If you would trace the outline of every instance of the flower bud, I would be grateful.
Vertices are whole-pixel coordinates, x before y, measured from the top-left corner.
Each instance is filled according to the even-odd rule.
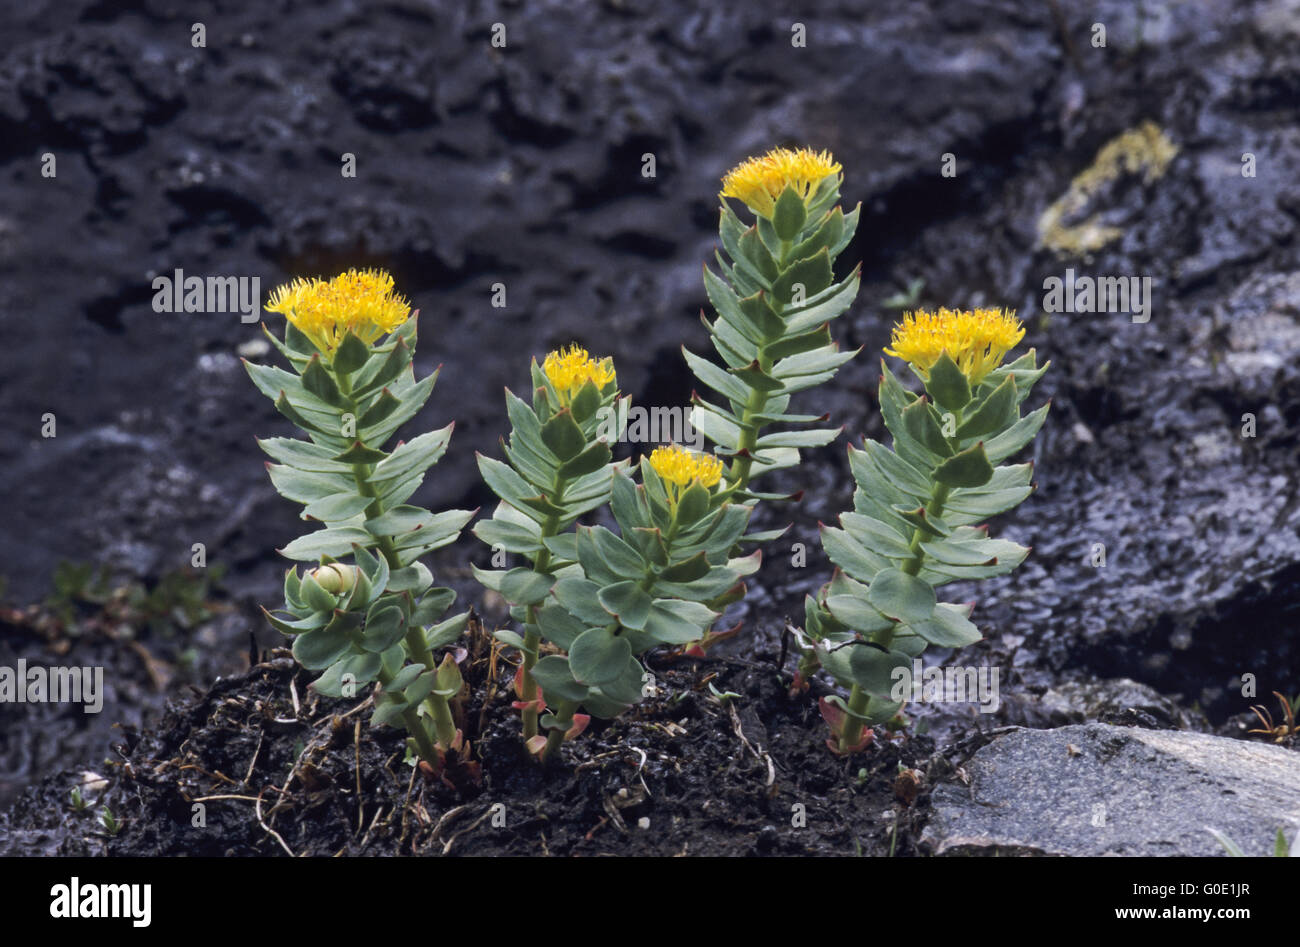
[[[355,586],[357,577],[357,567],[340,563],[330,563],[314,570],[311,574],[314,580],[326,591],[336,595],[347,593]]]

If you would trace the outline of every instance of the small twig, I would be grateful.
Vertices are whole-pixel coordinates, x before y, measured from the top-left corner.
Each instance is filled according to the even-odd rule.
[[[609,822],[608,817],[601,817],[596,825],[583,836],[586,841],[591,841],[596,831],[597,831]]]
[[[468,805],[461,805],[443,814],[435,825],[430,837],[430,842],[437,841],[444,825],[459,817],[462,813],[468,809]]]
[[[218,779],[233,786],[241,786],[242,784],[226,776],[219,771],[209,771],[196,764],[191,763],[182,765],[179,769],[180,771],[189,770],[195,770],[212,779]]]
[[[734,732],[747,750],[761,763],[765,764],[767,769],[767,776],[764,785],[769,787],[775,782],[775,766],[770,756],[763,748],[756,749],[748,740],[743,731],[742,725],[734,704],[729,701],[727,705],[729,710]]]
[[[621,758],[623,750],[613,750],[594,756],[580,764],[575,768],[575,772],[580,772],[592,768],[599,768],[601,761],[616,757]]]
[[[384,810],[381,805],[376,812],[359,845],[359,849],[364,849],[367,842],[372,832],[378,823],[381,816]]]
[[[627,834],[627,826],[625,821],[615,805],[611,796],[604,793],[602,801],[602,806],[617,829],[623,834]]]
[[[405,799],[402,808],[402,813],[401,830],[397,845],[399,851],[406,838],[409,828],[409,818],[412,810],[410,802],[414,787],[417,770],[412,766],[411,774]]]
[[[374,697],[373,693],[362,702],[353,708],[338,717],[339,720],[344,720],[361,711],[368,708],[373,704]]]
[[[475,829],[491,815],[491,807],[489,807],[476,821],[466,828],[452,836],[446,843],[441,851],[443,855],[448,854],[452,846],[459,838]]]
[[[135,652],[140,659],[156,691],[161,692],[165,691],[171,676],[169,671],[165,670],[164,665],[154,657],[143,644],[135,640],[131,640],[126,643],[130,649]]]
[[[362,792],[361,773],[361,756],[360,752],[361,738],[361,721],[359,718],[355,721],[354,734],[355,762],[355,773],[358,809],[358,819],[357,832],[361,831],[364,824],[364,800]]]
[[[248,785],[253,773],[263,741],[264,731],[259,731],[258,737],[258,741],[248,767],[243,783],[246,787]]]
[[[255,799],[255,810],[258,822],[265,831],[276,839],[281,846],[290,857],[296,857],[283,838],[279,833],[266,824],[263,818],[261,808],[261,794]]]

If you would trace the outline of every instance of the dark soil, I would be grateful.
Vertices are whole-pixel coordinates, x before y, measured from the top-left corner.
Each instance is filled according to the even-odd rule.
[[[290,657],[275,657],[171,707],[159,725],[145,732],[126,727],[110,767],[111,785],[81,814],[72,811],[64,788],[77,780],[72,772],[23,797],[11,815],[9,854],[215,855],[451,854],[480,855],[678,855],[911,854],[928,784],[920,771],[935,748],[929,737],[882,737],[872,753],[852,759],[836,758],[824,748],[825,729],[813,701],[788,699],[772,653],[657,669],[662,696],[647,701],[620,720],[594,723],[552,766],[541,768],[522,754],[518,719],[500,685],[511,676],[508,664],[492,661],[481,627],[470,639],[482,654],[466,662],[467,673],[479,679],[470,706],[484,708],[459,720],[483,763],[481,786],[456,790],[405,763],[402,734],[366,726],[370,702],[318,699]],[[119,835],[108,836],[95,817],[104,806],[125,823]],[[205,807],[201,827],[195,826],[195,802]],[[951,768],[937,758],[930,768],[945,774]]]

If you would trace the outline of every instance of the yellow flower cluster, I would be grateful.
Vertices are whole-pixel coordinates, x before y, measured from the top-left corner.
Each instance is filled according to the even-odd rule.
[[[666,483],[678,488],[685,488],[695,480],[708,489],[719,483],[723,469],[723,462],[715,456],[708,454],[697,454],[677,444],[655,448],[649,460],[651,466]]]
[[[816,152],[808,148],[793,150],[778,148],[761,157],[748,159],[726,174],[720,196],[740,199],[755,213],[771,219],[777,199],[787,186],[792,187],[806,202],[817,186],[828,176],[841,173],[841,166],[828,151]]]
[[[593,382],[598,390],[602,390],[610,383],[616,381],[616,373],[611,358],[594,359],[581,347],[574,345],[567,348],[549,352],[543,363],[543,372],[554,387],[562,403],[567,404],[576,393],[589,381]]]
[[[953,310],[941,308],[936,312],[926,311],[906,312],[901,323],[893,328],[890,347],[885,349],[886,353],[906,360],[922,378],[928,378],[929,371],[944,352],[955,362],[972,384],[977,384],[1000,365],[1006,353],[1023,338],[1025,330],[1013,312],[999,309]]]
[[[310,339],[323,354],[329,355],[335,350],[349,330],[368,345],[406,322],[411,310],[407,300],[394,292],[394,281],[386,271],[372,269],[350,270],[327,281],[318,279],[298,279],[279,287],[271,294],[266,309],[283,315]]]

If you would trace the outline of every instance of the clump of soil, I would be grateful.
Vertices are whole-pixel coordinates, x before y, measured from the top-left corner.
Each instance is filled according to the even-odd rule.
[[[844,759],[828,753],[815,693],[790,699],[774,653],[652,665],[659,692],[618,720],[594,723],[545,769],[524,756],[508,688],[512,669],[476,624],[464,664],[473,694],[461,723],[483,768],[481,786],[455,789],[407,764],[401,731],[369,727],[370,700],[321,699],[308,690],[310,678],[283,652],[276,652],[244,673],[170,705],[160,725],[145,734],[127,728],[106,788],[80,813],[69,806],[66,790],[75,777],[49,779],[25,793],[11,813],[13,854],[210,855],[595,855],[914,854],[929,791],[924,770],[935,746],[927,736],[890,736],[881,730],[871,752]],[[122,826],[111,836],[96,820],[105,807]],[[951,769],[938,757],[927,764],[932,778]]]

